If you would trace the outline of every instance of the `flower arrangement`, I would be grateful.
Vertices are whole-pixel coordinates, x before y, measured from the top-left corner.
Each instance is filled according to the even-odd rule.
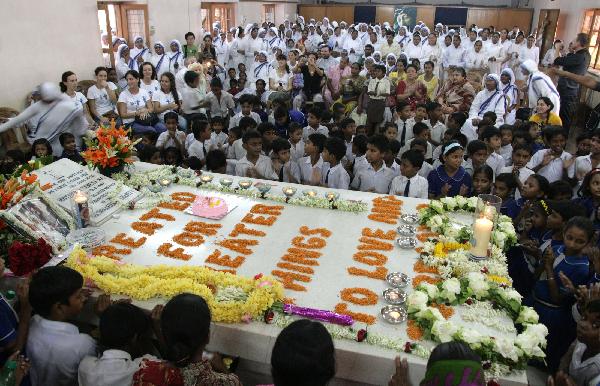
[[[543,349],[546,344],[547,328],[543,325],[538,323],[538,315],[533,309],[521,305],[521,296],[513,288],[504,288],[489,282],[483,273],[473,272],[462,278],[451,278],[437,284],[420,283],[414,292],[408,295],[407,302],[409,317],[422,329],[424,338],[438,342],[461,341],[467,344],[481,356],[483,360],[504,365],[511,369],[523,369],[530,359],[543,359],[545,355]],[[435,304],[473,304],[476,300],[493,304],[517,324],[521,324],[524,330],[513,339],[508,337],[494,337],[482,334],[475,330],[465,327],[445,318]],[[501,313],[494,310],[490,307],[484,308],[478,307],[491,318],[497,318]]]
[[[76,247],[66,261],[66,265],[80,272],[86,280],[107,293],[125,295],[138,300],[144,300],[156,297],[170,298],[180,293],[187,292],[202,296],[209,305],[214,322],[237,323],[247,319],[261,317],[275,302],[283,300],[283,286],[272,277],[259,275],[254,278],[247,278],[223,272],[218,272],[205,267],[193,266],[171,266],[159,265],[147,267],[130,264],[124,264],[103,256],[89,256],[81,247]]]
[[[134,146],[141,140],[132,141],[129,136],[131,130],[126,130],[122,127],[117,128],[114,120],[112,120],[109,127],[102,125],[94,132],[94,136],[86,139],[87,150],[82,152],[82,156],[89,166],[98,168],[100,171],[120,168],[133,162]]]
[[[27,275],[46,264],[50,260],[52,249],[50,245],[46,243],[44,239],[40,238],[36,243],[26,243],[19,241],[14,241],[8,250],[8,268],[17,276],[23,276]]]
[[[471,223],[470,225],[457,224],[450,219],[447,212],[466,212],[471,213],[475,212],[478,200],[477,196],[468,198],[460,196],[455,197],[445,197],[438,200],[432,200],[428,206],[420,208],[418,212],[420,224],[426,226],[432,231],[445,236],[454,242],[463,243],[467,242],[471,239],[472,233]],[[517,236],[512,221],[508,216],[500,215],[495,228],[492,233],[491,243],[502,250],[506,250],[517,242]]]

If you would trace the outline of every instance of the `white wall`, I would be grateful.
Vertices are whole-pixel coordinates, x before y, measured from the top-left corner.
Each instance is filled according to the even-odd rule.
[[[0,92],[0,106],[9,106],[20,110],[24,107],[25,96],[36,86],[45,81],[60,81],[61,74],[68,69],[77,73],[79,79],[91,79],[95,67],[102,64],[102,58],[96,0],[0,0],[0,13],[2,20],[0,27],[0,52],[3,58],[0,62],[0,73],[4,74]]]
[[[260,2],[256,1],[240,1],[237,3],[236,16],[236,24],[244,26],[249,23],[263,23],[264,11],[263,4],[275,4],[275,24],[279,25],[283,23],[287,15],[290,20],[293,20],[294,16],[297,12],[297,3],[286,3],[274,1],[266,1]]]
[[[530,0],[528,6],[534,8],[533,24],[535,29],[537,26],[539,15],[541,9],[560,9],[560,13],[557,30],[557,38],[568,42],[572,41],[581,28],[585,9],[600,7],[600,2],[597,0]]]
[[[201,0],[147,0],[149,17],[149,21],[151,32],[151,42],[161,40],[166,46],[171,39],[178,39],[181,44],[185,44],[184,37],[185,33],[189,31],[195,33],[198,41],[201,27]]]

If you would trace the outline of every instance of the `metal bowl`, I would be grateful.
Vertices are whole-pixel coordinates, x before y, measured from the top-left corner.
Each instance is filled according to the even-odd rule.
[[[391,304],[396,305],[404,304],[407,296],[405,292],[399,289],[395,288],[389,288],[385,290],[384,290],[382,295],[387,302]]]
[[[158,193],[162,191],[163,190],[163,186],[159,184],[151,184],[147,186],[147,188],[150,192],[154,193]]]
[[[392,287],[397,288],[403,288],[407,286],[409,281],[409,279],[407,275],[403,273],[399,272],[391,272],[386,276],[386,280]]]
[[[412,249],[416,247],[417,243],[416,239],[413,237],[399,237],[396,241],[399,247],[403,249]]]
[[[404,214],[400,216],[401,221],[409,225],[414,225],[418,223],[419,222],[419,218],[417,214]]]
[[[398,225],[397,231],[401,236],[410,237],[414,237],[416,234],[416,229],[413,225],[403,224],[399,226]]]
[[[381,314],[384,320],[391,324],[399,324],[405,322],[407,319],[407,312],[405,308],[400,306],[394,305],[389,305],[381,308]]]

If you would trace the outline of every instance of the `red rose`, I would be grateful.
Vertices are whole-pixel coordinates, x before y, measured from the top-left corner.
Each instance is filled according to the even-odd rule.
[[[357,333],[357,339],[355,339],[359,342],[361,342],[365,340],[368,334],[367,330],[365,329],[360,329]]]
[[[254,276],[254,280],[258,280],[264,276],[262,275],[264,274],[260,273]]]
[[[268,324],[271,324],[273,320],[274,316],[274,312],[271,310],[266,310],[264,314],[264,322]]]
[[[412,346],[410,342],[406,342],[404,349],[405,352],[407,353],[411,353],[412,351]]]

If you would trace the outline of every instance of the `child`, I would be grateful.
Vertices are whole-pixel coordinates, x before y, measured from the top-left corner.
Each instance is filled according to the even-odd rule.
[[[364,125],[357,125],[355,131],[355,135],[367,135],[367,127]]]
[[[327,138],[325,135],[319,133],[310,134],[305,144],[305,150],[306,156],[298,160],[298,163],[300,168],[302,184],[313,185],[319,185],[321,182],[322,176],[326,174],[330,166],[329,164],[323,160],[322,154]]]
[[[414,150],[409,150],[401,155],[400,172],[400,176],[395,177],[392,181],[389,195],[401,195],[405,197],[412,197],[426,199],[428,198],[428,183],[427,179],[417,174],[422,167],[425,158],[421,152]]]
[[[162,165],[163,163],[162,153],[159,149],[152,145],[148,145],[143,147],[139,154],[141,161],[157,165]]]
[[[597,130],[592,133],[590,141],[590,148],[588,154],[580,156],[578,156],[573,164],[568,170],[568,174],[569,178],[576,180],[578,188],[587,173],[600,165],[600,130]]]
[[[96,344],[93,338],[86,334],[80,334],[77,327],[67,322],[77,317],[83,308],[86,297],[82,289],[84,280],[80,273],[64,266],[54,266],[41,269],[33,275],[29,288],[29,301],[35,313],[31,321],[26,349],[32,364],[31,369],[31,381],[33,385],[69,385],[77,383],[77,370],[82,359],[87,355],[96,356]]]
[[[369,138],[367,145],[366,158],[370,166],[359,169],[352,181],[351,186],[354,190],[359,190],[365,192],[388,193],[390,188],[391,181],[394,177],[393,171],[387,168],[383,159],[383,155],[389,148],[389,143],[387,139],[384,135],[378,134]]]
[[[504,159],[505,163],[506,164],[502,166],[511,165],[512,149],[513,151],[512,143],[514,127],[512,125],[504,124],[499,127],[501,138],[501,147],[498,152]]]
[[[328,128],[320,124],[321,116],[322,118],[322,113],[320,109],[314,107],[308,112],[307,121],[308,125],[303,128],[303,133],[302,138],[305,143],[311,134],[317,133],[322,134],[326,137],[330,134]]]
[[[373,65],[374,72],[374,76],[368,84],[367,91],[369,98],[367,109],[367,122],[370,127],[370,131],[374,133],[378,126],[384,121],[385,105],[386,98],[390,95],[391,86],[390,81],[386,76],[386,68],[382,65]]]
[[[177,148],[173,147],[168,147],[170,148],[167,148],[162,151],[162,155],[163,161],[165,165],[176,166],[181,166],[182,160],[181,154],[179,150]]]
[[[546,178],[536,174],[532,174],[526,179],[521,188],[521,197],[507,204],[506,215],[514,219],[514,224],[519,224],[522,218],[529,215],[533,201],[547,198],[549,190],[549,183]]]
[[[466,196],[470,193],[472,185],[471,177],[461,165],[463,161],[464,149],[458,142],[450,142],[444,146],[440,159],[441,165],[435,169],[428,175],[429,191],[429,199],[437,199],[443,197],[453,197],[457,195]]]
[[[548,126],[545,136],[550,148],[542,150],[534,153],[530,161],[528,162],[527,167],[546,178],[551,183],[561,179],[566,175],[566,171],[571,165],[573,161],[569,162],[572,158],[572,155],[564,151],[566,144],[566,134],[562,128],[557,126]]]
[[[241,139],[242,135],[241,129],[237,126],[228,130],[227,137],[228,135],[227,143],[223,150],[226,151],[227,158],[230,159],[236,160],[235,153],[233,145],[236,140]]]
[[[545,325],[548,329],[546,353],[546,361],[550,370],[555,371],[558,367],[560,359],[565,353],[575,337],[575,325],[571,312],[571,304],[566,297],[563,281],[558,278],[559,274],[566,276],[576,288],[587,283],[589,272],[589,258],[584,253],[584,249],[592,239],[594,233],[593,226],[590,220],[583,217],[572,217],[564,227],[564,246],[546,249],[532,294],[525,302],[532,306],[539,315],[539,322]]]
[[[549,199],[558,201],[565,200],[570,200],[573,195],[573,191],[571,185],[567,181],[563,180],[559,180],[550,184]]]
[[[242,158],[246,155],[246,151],[243,146],[242,136],[248,131],[256,129],[257,125],[256,121],[250,117],[242,117],[239,122],[238,126],[242,135],[234,141],[230,147],[232,148],[233,159],[238,160]]]
[[[268,155],[271,151],[271,148],[273,140],[278,137],[276,133],[274,125],[268,122],[263,122],[257,126],[257,131],[261,134],[263,143],[263,153]]]
[[[292,122],[289,127],[288,131],[289,135],[289,142],[291,146],[290,152],[291,154],[291,159],[296,162],[305,155],[305,149],[304,151],[305,144],[302,138],[303,130],[301,126],[297,122]]]
[[[533,141],[528,131],[523,130],[519,129],[520,130],[516,130],[513,134],[513,138],[512,143],[513,149],[517,144],[523,145],[527,144],[531,146],[532,146]],[[532,153],[533,155],[533,151],[532,149]]]
[[[393,171],[395,177],[400,175],[400,165],[396,161],[396,157],[400,150],[400,143],[395,139],[389,140],[389,149],[384,155],[384,161],[387,167]]]
[[[524,183],[534,172],[528,168],[526,166],[530,159],[532,150],[531,145],[527,144],[518,144],[514,146],[511,157],[512,161],[512,166],[506,166],[501,169],[500,173],[510,173],[517,177],[516,181],[518,189],[515,193],[515,200],[520,198]]]
[[[412,129],[414,137],[406,142],[406,144],[401,148],[400,153],[403,153],[409,150],[411,142],[415,139],[418,138],[424,139],[427,143],[427,149],[425,155],[425,159],[431,160],[433,156],[433,146],[429,142],[431,138],[431,132],[429,127],[425,123],[421,122],[416,122]]]
[[[80,385],[90,386],[117,385],[131,385],[133,374],[139,369],[143,359],[157,360],[151,355],[144,355],[151,344],[150,337],[150,319],[144,311],[130,303],[118,302],[109,306],[102,314],[99,322],[100,342],[105,352],[99,357],[86,356],[80,363],[78,373],[78,380]]]
[[[300,170],[297,162],[291,159],[291,146],[290,142],[282,138],[278,137],[272,143],[273,165],[273,169],[278,176],[278,182],[285,182],[300,183]]]
[[[66,158],[72,161],[77,163],[84,164],[84,160],[80,153],[78,152],[76,147],[75,136],[69,132],[65,132],[59,135],[59,139],[60,143],[63,148],[63,151],[61,155],[60,159]]]
[[[211,141],[213,145],[220,149],[225,148],[228,142],[228,134],[224,132],[224,118],[219,116],[211,117]]]
[[[389,122],[384,125],[384,134],[389,141],[396,140],[397,140],[398,134],[398,130],[397,125],[391,122]]]
[[[350,118],[345,118],[340,122],[339,127],[346,145],[346,152],[345,154],[347,163],[351,163],[354,161],[353,146],[353,139],[356,134],[356,128],[357,130],[356,124],[354,120]]]
[[[493,126],[488,126],[483,129],[480,137],[486,144],[489,156],[486,160],[486,164],[491,167],[495,175],[500,174],[501,170],[505,165],[505,161],[503,157],[498,153],[501,147],[501,137],[500,130]]]
[[[493,194],[501,198],[502,200],[501,213],[508,216],[507,211],[509,204],[515,200],[513,196],[514,192],[517,186],[516,178],[510,173],[502,173],[495,177],[494,185]]]
[[[427,125],[429,127],[424,119],[427,118],[427,114],[426,105],[424,104],[417,104],[415,109],[414,112],[414,116],[410,117],[407,121],[407,123],[408,127],[412,127],[413,129],[413,134],[414,132],[414,125],[417,123],[423,123]]]
[[[227,159],[224,152],[218,149],[210,150],[206,156],[206,170],[214,173],[227,174]]]
[[[43,159],[48,161],[49,164],[53,161],[52,148],[50,143],[47,139],[43,138],[38,138],[33,142],[31,151],[32,155],[31,160],[39,160]]]
[[[164,342],[165,357],[169,359],[169,364],[161,361],[143,360],[139,370],[133,376],[133,385],[159,384],[164,385],[219,385],[242,386],[236,375],[217,372],[212,369],[211,363],[201,355],[209,341],[210,334],[211,314],[207,304],[203,298],[193,294],[185,293],[174,296],[165,306],[160,317],[160,329]],[[218,367],[226,368],[221,360]],[[160,380],[155,383],[151,380]],[[217,358],[213,358],[214,364]]]
[[[156,147],[162,150],[166,148],[173,147],[178,149],[182,157],[184,157],[186,153],[185,146],[186,134],[182,131],[178,130],[178,122],[179,116],[174,112],[171,111],[164,114],[164,120],[167,131],[161,133],[158,138],[156,142]]]
[[[446,128],[443,122],[443,114],[442,107],[439,103],[435,102],[430,102],[426,105],[426,109],[429,119],[424,121],[431,129],[431,141],[434,146],[439,146],[442,142],[442,138]]]
[[[326,386],[334,377],[336,368],[333,341],[328,331],[321,323],[305,319],[295,321],[283,329],[277,338],[272,351],[271,362],[271,374],[275,385],[288,385],[295,384],[299,385]]]
[[[600,213],[599,209],[600,205],[600,169],[596,168],[591,170],[585,177],[578,191],[577,195],[580,196],[574,201],[586,208],[586,217],[592,219],[596,230],[600,230]]]
[[[346,149],[344,141],[338,138],[328,138],[325,145],[322,155],[324,161],[329,163],[330,167],[324,177],[322,183],[323,186],[336,189],[348,189],[350,182],[350,177],[341,163],[341,161],[345,155]]]
[[[261,121],[260,116],[256,113],[252,111],[254,100],[257,98],[253,95],[248,94],[244,94],[239,98],[239,102],[241,109],[240,113],[234,115],[230,120],[229,124],[229,128],[239,126],[240,120],[245,117],[249,117],[253,119],[257,126]]]
[[[273,180],[277,178],[272,167],[272,162],[270,158],[262,154],[262,143],[263,143],[261,134],[256,131],[247,131],[243,137],[243,144],[247,154],[236,164],[235,171],[236,176],[244,177],[248,177]]]
[[[545,147],[544,139],[542,137],[542,133],[541,126],[537,123],[532,121],[524,122],[520,129],[525,131],[530,135],[533,148],[533,154],[537,153],[540,150],[544,149]]]
[[[419,152],[424,156],[427,148],[428,142],[420,138],[415,138],[411,143],[410,150],[415,150]],[[424,161],[422,166],[418,173],[421,177],[427,178],[429,174],[433,169],[432,165],[426,161]]]
[[[368,167],[368,162],[366,157],[368,138],[364,135],[361,134],[354,137],[353,142],[352,150],[354,158],[350,166],[350,171],[354,177],[362,168]]]
[[[155,146],[158,137],[156,133],[154,132],[146,132],[141,135],[141,140],[140,145],[145,146],[150,145]]]
[[[464,161],[462,165],[469,175],[473,175],[475,169],[477,169],[486,164],[486,161],[488,157],[488,147],[483,141],[475,140],[470,142],[467,146],[468,159]]]
[[[397,103],[396,109],[397,115],[396,124],[398,135],[396,139],[400,142],[402,147],[406,144],[408,140],[412,139],[414,136],[412,129],[412,126],[410,126],[409,121],[412,115],[411,107],[409,103],[403,100]]]
[[[583,133],[579,135],[578,135],[576,139],[576,148],[577,148],[575,156],[579,157],[580,156],[585,156],[590,154],[591,140],[591,136],[587,133]]]
[[[600,321],[600,299],[594,299],[584,304],[583,316],[577,321],[576,335],[576,339],[571,345],[567,353],[561,360],[561,370],[568,374],[576,385],[596,385],[598,382],[597,378],[600,373],[600,340],[598,340]]]
[[[470,196],[477,196],[481,194],[491,194],[494,178],[494,174],[491,168],[487,165],[484,165],[476,169],[475,168],[472,178],[473,190]]]
[[[193,156],[199,159],[204,165],[206,160],[206,156],[212,147],[211,139],[211,133],[209,125],[207,121],[192,120],[191,125],[191,129],[193,136],[195,140],[191,143],[188,149],[188,153],[190,157]]]

